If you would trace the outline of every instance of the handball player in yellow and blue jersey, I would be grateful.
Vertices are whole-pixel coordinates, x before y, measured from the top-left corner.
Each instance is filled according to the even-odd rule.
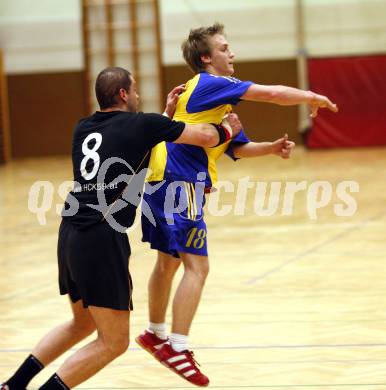
[[[153,148],[149,166],[152,171],[149,177],[144,197],[154,216],[154,222],[142,215],[143,241],[149,242],[152,248],[158,251],[157,261],[148,284],[149,300],[149,328],[136,338],[137,343],[170,369],[191,383],[200,386],[208,386],[209,378],[201,372],[188,346],[188,335],[201,295],[209,269],[207,245],[207,230],[203,215],[205,195],[217,182],[216,161],[224,153],[234,159],[274,154],[284,158],[289,157],[295,144],[285,136],[273,142],[252,142],[242,130],[237,136],[220,146],[209,148],[163,142]],[[267,86],[234,78],[234,56],[225,37],[223,25],[217,23],[212,26],[191,30],[188,38],[182,45],[183,57],[196,75],[186,83],[186,89],[179,99],[173,119],[193,124],[205,122],[219,124],[226,115],[231,113],[233,106],[243,100],[288,105],[306,104],[310,106],[312,117],[316,116],[319,108],[327,108],[336,113],[337,107],[326,97],[312,92],[284,86]],[[182,262],[184,267],[184,273],[174,297],[171,335],[167,336],[165,319],[173,278]]]

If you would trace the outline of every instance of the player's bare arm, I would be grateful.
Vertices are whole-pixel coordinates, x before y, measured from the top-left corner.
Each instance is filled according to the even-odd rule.
[[[219,143],[219,134],[215,127],[209,124],[186,124],[184,130],[180,136],[173,142],[180,144],[187,144],[199,146],[204,147],[212,147]]]
[[[281,105],[289,105],[306,104],[310,106],[311,112],[311,117],[316,117],[319,108],[327,108],[333,112],[337,112],[338,108],[336,104],[332,103],[328,97],[317,94],[311,91],[304,91],[296,88],[279,85],[273,86],[269,86],[256,84],[252,84],[241,98],[243,100],[266,102]]]
[[[272,142],[251,142],[237,146],[233,148],[235,158],[242,158],[255,157],[262,156],[272,154],[277,155],[285,159],[289,158],[294,147],[295,147],[295,143],[288,140],[288,135],[286,134],[281,138]],[[238,129],[238,132],[242,130],[243,126],[237,114],[231,113],[226,118],[228,122],[232,127],[232,129]]]
[[[263,156],[272,154],[279,156],[284,159],[290,158],[292,152],[295,146],[295,142],[288,140],[288,135],[286,134],[282,137],[272,142],[250,142],[233,148],[235,158],[247,158]]]
[[[199,124],[186,124],[184,130],[178,139],[173,143],[181,143],[205,147],[214,147],[229,140],[238,134],[241,129],[241,123],[236,120],[232,120],[232,124],[228,121],[228,117],[225,117],[220,125],[206,124],[207,123]]]

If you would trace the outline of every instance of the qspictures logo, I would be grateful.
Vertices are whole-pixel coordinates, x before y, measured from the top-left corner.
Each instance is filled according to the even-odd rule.
[[[254,181],[248,176],[241,178],[236,182],[228,181],[221,181],[216,184],[216,189],[206,196],[205,180],[207,175],[203,172],[199,173],[194,183],[161,181],[153,185],[143,185],[148,172],[145,168],[136,173],[125,160],[117,158],[108,158],[99,168],[96,183],[81,184],[76,182],[66,181],[59,185],[57,190],[50,181],[37,181],[30,186],[28,205],[30,212],[35,214],[39,225],[47,224],[46,214],[55,206],[57,214],[70,217],[79,212],[79,201],[76,195],[83,192],[93,192],[94,203],[86,204],[86,206],[100,213],[113,229],[124,233],[128,228],[119,223],[115,217],[122,209],[129,206],[140,207],[143,216],[155,226],[156,222],[151,208],[147,201],[142,198],[142,194],[159,197],[161,190],[163,212],[167,219],[167,224],[174,224],[174,215],[202,215],[202,206],[207,203],[206,213],[217,218],[230,215],[242,216],[253,213],[258,217],[283,216],[292,216],[301,206],[311,220],[317,220],[321,210],[331,207],[336,217],[352,217],[359,208],[355,196],[360,190],[359,182],[348,180],[332,183],[326,180],[311,181]],[[120,175],[110,183],[106,183],[106,175],[112,164],[123,164],[131,174]],[[53,205],[56,191],[63,203]],[[107,201],[110,193],[117,194],[112,203]],[[62,208],[65,200],[69,207]]]

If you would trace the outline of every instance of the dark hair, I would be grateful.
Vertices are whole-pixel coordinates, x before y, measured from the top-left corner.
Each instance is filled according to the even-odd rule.
[[[217,22],[211,26],[207,27],[202,27],[195,29],[191,29],[189,35],[188,39],[183,42],[181,48],[182,48],[183,56],[186,62],[195,74],[205,70],[205,64],[201,61],[201,56],[211,54],[211,48],[209,42],[209,38],[217,34],[224,34],[224,26]]]
[[[119,92],[122,88],[128,92],[130,88],[131,82],[130,72],[122,68],[118,67],[107,67],[98,74],[95,84],[95,90],[96,96],[101,110],[112,107],[118,104],[119,100],[116,98],[119,96]]]

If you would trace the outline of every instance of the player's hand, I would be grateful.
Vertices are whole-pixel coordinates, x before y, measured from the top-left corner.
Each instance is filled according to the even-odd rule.
[[[240,132],[243,128],[243,126],[237,114],[233,113],[228,113],[223,119],[223,121],[227,121],[228,123],[232,129],[232,138],[235,138]]]
[[[285,134],[283,137],[273,142],[272,141],[271,149],[271,153],[279,156],[284,159],[286,159],[290,158],[290,156],[295,146],[294,142],[288,140],[288,134]]]
[[[331,111],[334,112],[338,112],[338,108],[337,105],[331,102],[330,99],[325,96],[321,95],[311,92],[313,94],[313,98],[309,104],[310,106],[311,112],[310,116],[313,118],[317,117],[319,107],[320,108],[327,108]]]
[[[182,84],[172,89],[167,96],[166,105],[166,107],[164,111],[168,116],[169,118],[173,118],[178,100],[180,94],[182,94],[185,90],[185,84]]]

